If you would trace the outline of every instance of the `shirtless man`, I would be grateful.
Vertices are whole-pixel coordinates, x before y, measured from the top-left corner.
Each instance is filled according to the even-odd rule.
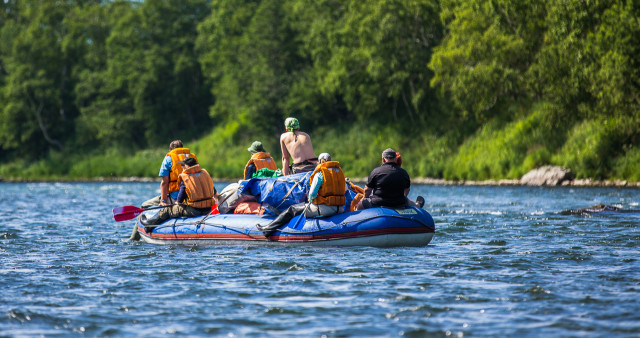
[[[280,142],[282,154],[283,175],[293,174],[302,172],[313,171],[317,164],[318,160],[314,153],[312,143],[309,135],[299,130],[299,121],[295,118],[290,117],[285,120],[286,132],[281,135]],[[290,156],[293,163],[290,167]]]

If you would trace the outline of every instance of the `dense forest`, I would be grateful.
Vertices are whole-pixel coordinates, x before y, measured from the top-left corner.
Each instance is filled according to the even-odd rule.
[[[347,175],[362,177],[378,164],[381,150],[391,146],[402,153],[404,166],[412,176],[465,180],[516,178],[545,163],[567,167],[580,177],[640,180],[640,1],[575,0],[370,0],[149,0],[145,1],[49,0],[0,0],[0,176],[6,179],[70,179],[135,176],[154,177],[171,140],[180,139],[197,154],[201,162],[215,177],[238,178],[250,154],[246,150],[253,140],[261,140],[276,159],[281,157],[278,142],[285,117],[297,116],[303,130],[311,135],[316,153],[329,152],[342,164]]]

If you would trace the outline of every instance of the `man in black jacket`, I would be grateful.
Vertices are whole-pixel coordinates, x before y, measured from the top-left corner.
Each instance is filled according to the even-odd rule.
[[[396,163],[397,154],[395,150],[389,148],[382,152],[382,165],[374,169],[370,174],[364,190],[364,197],[362,201],[358,203],[356,210],[360,210],[375,207],[405,208],[408,206],[416,206],[423,207],[424,200],[420,195],[417,199],[417,203],[410,201],[407,197],[410,190],[410,178],[407,172]]]

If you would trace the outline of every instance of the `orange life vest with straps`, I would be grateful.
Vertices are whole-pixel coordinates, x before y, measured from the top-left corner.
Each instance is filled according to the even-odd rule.
[[[187,157],[193,157],[197,160],[196,156],[192,153],[191,153],[189,148],[176,148],[169,152],[166,156],[170,156],[172,161],[172,165],[170,175],[169,177],[170,179],[168,190],[169,193],[176,191],[179,191],[180,187],[178,183],[178,176],[182,173],[183,169],[182,165],[178,162],[183,160]]]
[[[323,182],[313,203],[316,204],[322,204],[332,206],[344,206],[346,202],[345,191],[346,193],[346,182],[345,177],[338,161],[328,161],[317,166],[310,176],[310,182],[312,182],[315,175],[319,172],[321,172],[323,176]]]
[[[277,170],[277,166],[275,161],[268,152],[258,152],[253,155],[247,163],[244,170],[243,178],[246,178],[247,170],[249,165],[253,163],[256,167],[256,171],[266,168],[272,170]]]
[[[213,198],[215,189],[214,188],[214,184],[208,172],[200,167],[199,164],[184,170],[179,176],[178,184],[182,181],[185,185],[187,195],[186,204],[195,208],[209,208],[213,206],[214,202]]]

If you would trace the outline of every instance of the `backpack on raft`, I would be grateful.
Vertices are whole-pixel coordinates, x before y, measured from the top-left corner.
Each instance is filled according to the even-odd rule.
[[[254,214],[261,215],[265,213],[265,208],[258,202],[242,202],[237,205],[234,211],[234,214]]]
[[[251,195],[239,192],[240,185],[237,183],[233,183],[228,185],[219,193],[218,204],[218,209],[221,214],[233,213],[238,204],[249,201],[255,201],[255,197]]]

